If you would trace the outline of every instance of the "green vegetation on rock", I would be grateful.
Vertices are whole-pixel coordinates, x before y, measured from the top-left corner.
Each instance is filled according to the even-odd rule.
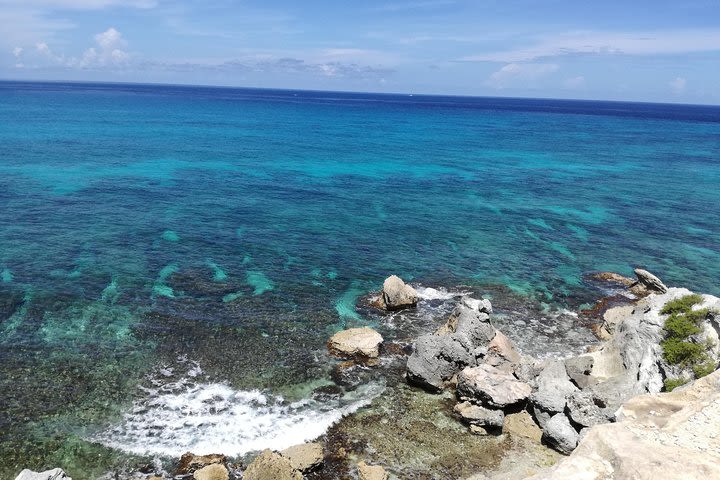
[[[700,343],[693,341],[691,337],[698,334],[702,331],[702,323],[710,313],[708,309],[693,310],[693,306],[702,302],[702,297],[696,294],[692,294],[668,302],[661,310],[661,314],[669,314],[664,325],[665,338],[660,343],[663,349],[663,357],[669,364],[692,369],[695,378],[699,378],[708,374],[715,370],[715,365],[706,351],[713,346],[706,342]],[[669,391],[688,382],[688,378],[666,378],[665,383],[665,390]]]

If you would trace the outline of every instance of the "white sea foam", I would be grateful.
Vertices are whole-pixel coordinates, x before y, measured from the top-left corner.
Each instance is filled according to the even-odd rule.
[[[443,288],[437,289],[429,287],[417,286],[415,289],[418,295],[421,300],[448,300],[468,294],[471,291],[449,291]]]
[[[122,423],[98,434],[92,440],[112,448],[132,453],[178,456],[188,451],[198,454],[221,453],[234,456],[269,448],[279,450],[320,437],[333,424],[345,416],[368,404],[385,389],[382,384],[370,384],[334,399],[320,401],[310,398],[288,403],[281,397],[257,390],[238,391],[223,383],[195,383],[200,371],[196,364],[179,380],[169,368],[161,369],[143,390],[148,396],[135,402],[130,412],[126,413]]]

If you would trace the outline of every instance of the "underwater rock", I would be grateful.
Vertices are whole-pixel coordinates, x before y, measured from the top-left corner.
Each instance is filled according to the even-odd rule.
[[[389,476],[383,467],[378,465],[369,465],[363,461],[357,464],[358,470],[358,474],[359,480],[388,480]]]
[[[399,277],[392,275],[385,280],[383,284],[382,297],[383,305],[386,310],[398,310],[415,306],[418,302],[419,298],[415,289],[410,286],[405,284]]]
[[[54,469],[42,472],[34,472],[28,469],[23,470],[16,478],[15,480],[73,480],[67,476],[63,470],[59,468]]]
[[[328,348],[331,354],[341,357],[354,357],[377,358],[379,355],[379,347],[383,340],[382,336],[374,330],[368,327],[363,327],[359,328],[352,328],[338,332],[331,337],[328,342]]]
[[[607,282],[616,283],[623,286],[628,287],[632,285],[636,281],[631,278],[624,276],[614,272],[598,272],[590,275],[589,274],[589,278],[600,281]]]
[[[224,465],[220,464],[212,464],[204,467],[194,472],[193,477],[194,480],[229,480],[229,474],[228,470]]]
[[[293,468],[291,461],[278,453],[265,448],[248,467],[243,474],[243,480],[302,480],[303,476],[300,472]]]
[[[297,445],[288,448],[280,452],[281,455],[289,460],[293,468],[304,473],[311,471],[317,468],[322,464],[324,456],[322,444],[317,443],[307,443],[303,444]]]
[[[458,376],[457,391],[459,398],[477,402],[490,407],[501,408],[516,404],[528,398],[532,390],[529,384],[517,380],[513,375],[486,364],[475,367],[469,367],[462,370]]]
[[[668,289],[659,278],[646,270],[637,268],[634,272],[638,280],[629,287],[632,293],[639,297],[643,297],[653,293],[658,293],[662,294],[666,293]]]

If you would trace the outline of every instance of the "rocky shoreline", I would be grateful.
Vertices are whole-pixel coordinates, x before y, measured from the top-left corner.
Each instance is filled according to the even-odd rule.
[[[627,296],[601,299],[592,311],[603,318],[592,331],[604,342],[585,353],[565,358],[535,358],[521,353],[509,337],[493,325],[493,306],[488,299],[463,296],[445,322],[434,332],[416,338],[411,349],[385,342],[380,334],[367,326],[339,331],[328,342],[328,352],[342,360],[336,368],[338,378],[360,369],[366,377],[388,355],[404,365],[395,374],[412,389],[425,389],[430,415],[440,410],[443,418],[457,418],[457,427],[486,442],[488,452],[497,447],[492,465],[459,478],[457,470],[421,478],[564,479],[581,478],[657,478],[701,478],[720,477],[720,440],[715,433],[720,422],[720,375],[716,370],[720,361],[720,299],[709,295],[698,296],[684,288],[668,288],[653,274],[638,268],[635,281],[612,273],[599,273],[595,280],[614,283],[627,290]],[[232,463],[223,455],[184,455],[171,474],[152,467],[129,478],[156,480],[169,478],[202,480],[358,478],[364,480],[406,478],[352,452],[353,418],[348,418],[322,438],[322,443],[303,444],[280,452],[265,450],[246,466]],[[371,307],[391,313],[418,305],[418,292],[394,275],[385,280],[382,291],[368,300]],[[24,471],[15,480],[70,480],[60,469],[39,473]],[[671,339],[669,319],[677,323],[688,317],[695,324],[681,340]],[[697,361],[669,355],[670,348],[679,346],[696,353]],[[378,429],[390,428],[397,419],[373,416]],[[506,457],[526,453],[528,458],[509,465]],[[547,447],[566,457],[549,470],[542,470],[560,458]],[[681,469],[685,458],[694,460],[692,469]],[[655,460],[646,469],[642,454]],[[659,393],[686,382],[672,393]],[[361,411],[350,417],[363,418]]]

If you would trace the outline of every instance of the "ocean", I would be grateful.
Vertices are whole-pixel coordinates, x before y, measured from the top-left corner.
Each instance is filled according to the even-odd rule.
[[[489,297],[525,352],[564,355],[593,341],[577,312],[600,295],[587,275],[603,270],[629,275],[640,265],[672,285],[720,296],[720,107],[564,100],[453,97],[153,85],[9,82],[0,84],[0,478],[12,478],[23,468],[63,467],[75,478],[94,478],[146,459],[219,451],[240,457],[263,448],[280,448],[318,436],[345,414],[367,407],[387,386],[381,375],[328,396],[316,392],[336,385],[324,343],[333,332],[349,326],[371,325],[390,340],[409,343],[415,335],[433,330],[465,292]],[[416,311],[388,316],[362,306],[362,299],[392,273],[418,287],[422,300]]]

